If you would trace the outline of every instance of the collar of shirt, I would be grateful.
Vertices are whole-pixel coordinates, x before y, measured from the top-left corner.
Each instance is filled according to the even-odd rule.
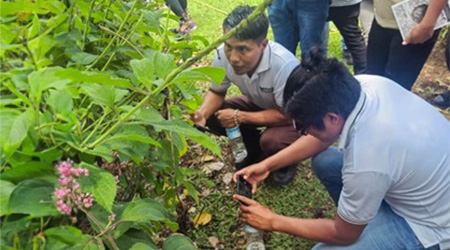
[[[257,74],[266,71],[270,68],[271,58],[271,43],[269,42],[263,52],[263,54],[260,62],[255,72]]]
[[[366,101],[366,94],[361,90],[360,96],[357,102],[355,107],[346,120],[342,131],[340,137],[338,146],[339,150],[343,150],[346,144],[347,144],[348,136],[349,131],[354,124],[356,119],[357,119],[364,107],[364,105]]]

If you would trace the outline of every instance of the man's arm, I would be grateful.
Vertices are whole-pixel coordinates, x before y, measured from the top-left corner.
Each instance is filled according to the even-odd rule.
[[[261,162],[251,165],[236,172],[233,176],[234,181],[237,181],[238,176],[243,176],[248,182],[252,184],[252,193],[256,192],[257,183],[262,182],[268,176],[270,172],[309,158],[326,149],[330,144],[323,143],[315,137],[308,135],[299,138],[292,144],[270,157]]]
[[[346,222],[337,214],[334,220],[328,219],[304,219],[279,215],[274,213],[254,200],[241,196],[235,194],[234,198],[242,202],[240,206],[241,210],[241,221],[256,228],[268,231],[275,231],[287,233],[306,239],[336,245],[348,245],[354,243],[360,236],[366,225],[357,225]]]
[[[275,109],[262,110],[264,111],[253,112],[239,111],[238,119],[239,123],[250,124],[258,126],[276,126],[283,125],[292,124],[292,118],[288,118],[281,110]]]
[[[414,26],[414,27],[410,34],[403,43],[403,45],[412,44],[420,44],[425,42],[430,39],[433,35],[434,31],[434,27],[436,23],[437,19],[447,3],[447,0],[430,0],[430,2],[424,17],[420,23]]]
[[[216,111],[223,105],[225,98],[225,94],[223,94],[217,93],[211,90],[209,90],[205,95],[203,99],[203,103],[202,104],[196,112],[191,115],[191,119],[196,123],[202,126],[206,125],[206,120]]]
[[[329,147],[332,144],[327,144],[322,142],[318,139],[310,135],[305,135],[307,136],[302,136],[289,146],[261,162],[269,171],[273,171],[281,168],[295,163],[301,161],[305,160],[315,155]]]
[[[236,112],[234,109],[223,109],[216,112],[215,114],[218,120],[219,120],[223,127],[228,128],[235,126],[235,115],[236,113],[236,118],[239,124],[249,124],[257,126],[273,126],[286,125],[292,123],[292,119],[288,118],[282,111],[275,109],[271,109],[259,111],[242,111],[240,110]]]

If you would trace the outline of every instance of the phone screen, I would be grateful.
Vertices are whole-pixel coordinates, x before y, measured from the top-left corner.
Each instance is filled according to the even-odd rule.
[[[238,177],[237,188],[237,194],[251,199],[252,197],[252,185],[248,182],[241,176]]]

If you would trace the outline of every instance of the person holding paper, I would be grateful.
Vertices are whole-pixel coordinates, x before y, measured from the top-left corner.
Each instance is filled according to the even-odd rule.
[[[430,0],[428,7],[423,18],[413,29],[407,38],[403,40],[396,21],[391,6],[404,0],[374,0],[375,12],[375,16],[369,36],[367,52],[367,73],[384,76],[397,82],[406,89],[410,90],[433,48],[438,37],[439,31],[434,31],[434,27],[437,19],[447,3],[447,0]]]

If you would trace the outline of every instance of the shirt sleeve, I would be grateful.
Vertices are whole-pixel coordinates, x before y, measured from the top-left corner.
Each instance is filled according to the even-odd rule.
[[[222,47],[218,49],[217,49],[212,62],[212,66],[221,68],[227,71],[227,62]],[[226,93],[228,89],[231,85],[231,82],[226,74],[221,84],[217,84],[213,82],[211,82],[210,87],[211,90],[218,93]]]
[[[391,179],[387,174],[374,171],[366,171],[368,172],[346,173],[343,176],[343,189],[342,189],[338,204],[338,214],[343,220],[351,224],[362,225],[368,224],[375,216],[384,198],[392,183]]]
[[[274,92],[273,92],[276,103],[279,107],[283,107],[283,98],[284,90],[287,80],[294,68],[298,65],[298,61],[294,60],[292,60],[281,68],[279,72],[277,74],[275,80],[274,88]]]

